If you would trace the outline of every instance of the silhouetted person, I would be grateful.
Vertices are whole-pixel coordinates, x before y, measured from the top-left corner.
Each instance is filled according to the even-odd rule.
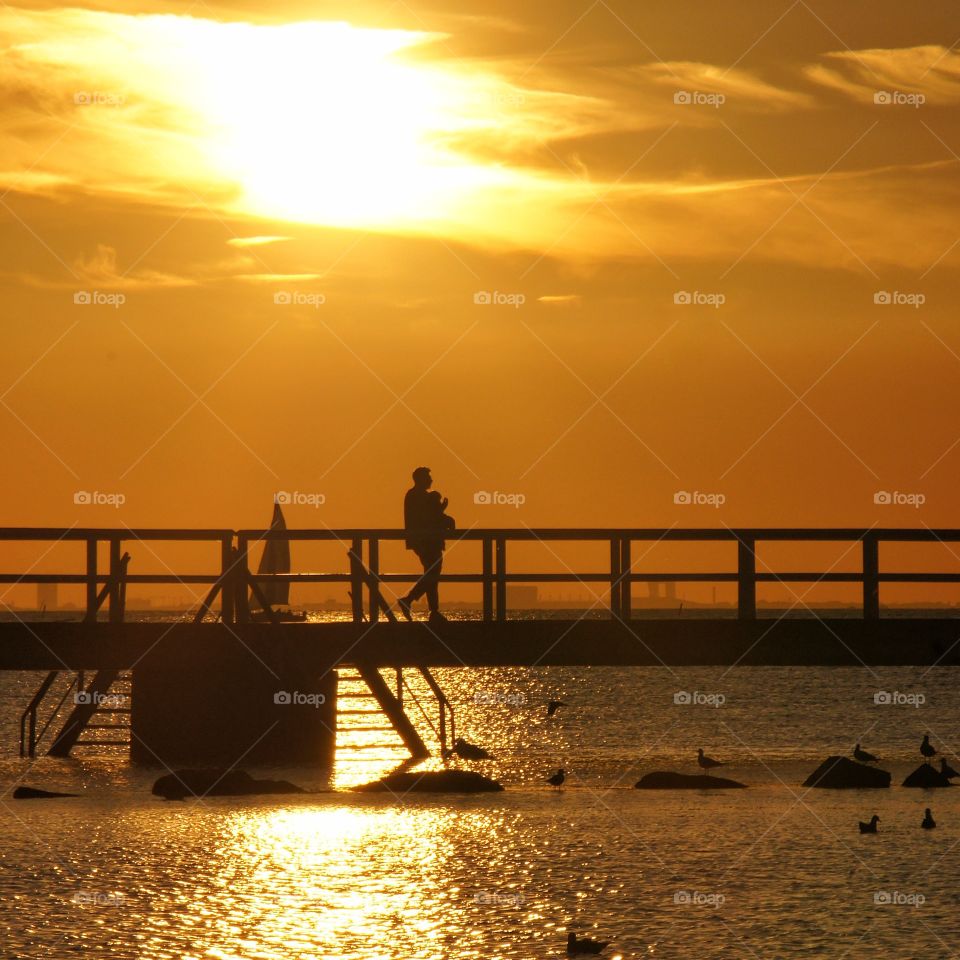
[[[445,620],[439,610],[439,580],[442,568],[444,544],[444,531],[454,528],[454,521],[444,513],[449,501],[437,492],[430,490],[432,479],[429,467],[418,467],[413,473],[413,487],[407,491],[404,501],[404,525],[409,534],[405,542],[406,547],[416,553],[423,567],[423,574],[406,596],[398,598],[398,604],[405,618],[411,620],[410,605],[426,594],[431,621],[436,622]]]

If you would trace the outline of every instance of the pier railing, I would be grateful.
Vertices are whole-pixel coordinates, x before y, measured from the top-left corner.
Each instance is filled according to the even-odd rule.
[[[881,583],[960,583],[960,573],[880,570],[880,546],[887,543],[960,543],[960,529],[840,528],[733,528],[661,529],[500,528],[451,531],[445,534],[448,542],[479,542],[480,566],[474,572],[442,574],[441,582],[480,585],[482,617],[490,621],[507,619],[507,587],[513,584],[603,584],[610,616],[626,620],[632,618],[631,589],[635,583],[736,583],[738,617],[749,620],[757,616],[757,585],[765,583],[852,583],[860,586],[864,619],[879,618]],[[128,584],[210,584],[211,590],[203,609],[208,609],[219,591],[223,619],[242,622],[250,618],[248,591],[270,581],[348,584],[355,620],[380,618],[380,602],[368,585],[371,576],[379,583],[413,583],[420,572],[389,572],[381,569],[381,545],[418,535],[402,529],[258,529],[0,528],[0,543],[17,541],[84,542],[86,565],[81,571],[54,573],[0,571],[0,584],[82,584],[86,591],[86,620],[96,622],[103,607],[110,623],[123,620],[124,592]],[[334,542],[343,547],[344,565],[338,570],[265,574],[250,572],[250,549],[269,539]],[[736,544],[736,565],[731,569],[700,571],[673,570],[653,572],[635,570],[634,551],[637,544],[678,543]],[[762,543],[817,543],[846,543],[860,554],[859,571],[758,569],[757,550]],[[602,545],[609,560],[600,570],[532,572],[512,570],[507,563],[511,545],[537,543],[547,544],[561,542]],[[216,552],[215,568],[208,573],[179,574],[170,570],[153,573],[129,570],[125,546],[153,541],[208,543]],[[98,567],[101,543],[106,545],[107,569]]]

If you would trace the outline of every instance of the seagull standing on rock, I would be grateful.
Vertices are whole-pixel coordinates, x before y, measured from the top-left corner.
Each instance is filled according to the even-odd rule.
[[[947,764],[945,758],[941,757],[941,766],[940,773],[948,779],[952,779],[960,776],[954,769]]]
[[[713,768],[723,765],[723,762],[712,758],[704,754],[703,748],[699,748],[697,761],[700,768],[704,770],[709,774],[709,771]]]
[[[854,759],[862,763],[874,763],[878,761],[878,758],[874,755],[861,749],[859,741],[854,748],[853,755]]]
[[[554,716],[558,709],[567,705],[567,704],[559,700],[553,699],[548,702],[547,709],[547,716],[550,717]]]
[[[929,742],[929,734],[925,734],[922,742],[920,746],[920,752],[928,760],[936,755],[937,751]]]
[[[936,827],[936,823],[932,816],[930,807],[925,809],[925,816],[921,824],[922,829],[932,829]]]
[[[868,824],[859,820],[859,830],[861,834],[865,834],[869,833],[873,834],[877,834],[877,824],[880,819],[878,815],[873,815]]]

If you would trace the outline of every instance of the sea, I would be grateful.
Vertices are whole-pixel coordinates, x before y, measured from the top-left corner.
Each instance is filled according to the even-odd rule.
[[[949,958],[960,951],[960,789],[918,790],[899,785],[923,760],[918,750],[924,733],[951,765],[960,768],[960,673],[956,667],[737,667],[445,668],[434,672],[454,707],[457,735],[490,751],[492,759],[454,762],[502,782],[504,792],[472,795],[370,794],[350,790],[395,768],[405,751],[389,744],[361,749],[347,736],[334,768],[260,768],[250,773],[289,780],[306,789],[304,794],[164,801],[150,787],[166,770],[131,766],[123,748],[77,748],[75,757],[22,759],[18,751],[20,717],[43,674],[5,673],[0,683],[0,957],[189,960],[527,960],[565,956],[568,932],[609,942],[606,958]],[[828,755],[850,755],[858,741],[893,776],[890,789],[833,791],[803,787],[803,781]],[[636,790],[637,780],[653,771],[697,772],[697,749],[724,763],[713,772],[748,785],[745,790]],[[74,798],[16,801],[10,794],[20,784],[79,794]],[[877,814],[877,835],[861,835],[857,825]],[[545,781],[562,766],[567,780],[559,790]],[[418,720],[428,737],[430,703]],[[920,829],[929,807],[937,828]],[[550,699],[566,704],[548,717]]]

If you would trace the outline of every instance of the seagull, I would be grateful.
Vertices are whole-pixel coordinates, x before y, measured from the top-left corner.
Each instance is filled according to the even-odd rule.
[[[925,812],[925,816],[921,824],[922,829],[932,829],[936,827],[936,823],[931,814],[930,808],[926,808]]]
[[[548,778],[546,782],[559,789],[563,784],[565,780],[566,772],[564,768],[559,768],[556,774]]]
[[[568,956],[573,956],[587,954],[596,955],[602,952],[609,944],[609,942],[594,940],[586,937],[578,939],[577,934],[573,931],[568,932],[567,947],[567,952]]]
[[[710,769],[723,765],[723,762],[714,759],[705,755],[702,748],[698,748],[698,765],[703,769],[709,772]]]
[[[554,715],[560,707],[566,706],[567,704],[559,700],[553,699],[548,702],[547,709],[547,716],[549,717]]]
[[[920,746],[920,751],[923,756],[928,759],[934,756],[938,752],[929,742],[929,734],[925,734],[922,742]]]
[[[491,759],[492,755],[485,749],[458,737],[455,739],[453,749],[449,752],[455,754],[464,759]]]
[[[853,752],[853,757],[858,761],[864,763],[873,763],[878,761],[878,758],[874,755],[860,748],[860,744],[858,741]]]
[[[869,823],[859,821],[859,830],[861,834],[871,833],[876,834],[877,832],[877,824],[880,818],[876,815],[873,815]]]
[[[941,757],[941,774],[948,779],[952,779],[960,776],[954,769],[947,764],[945,758]]]

